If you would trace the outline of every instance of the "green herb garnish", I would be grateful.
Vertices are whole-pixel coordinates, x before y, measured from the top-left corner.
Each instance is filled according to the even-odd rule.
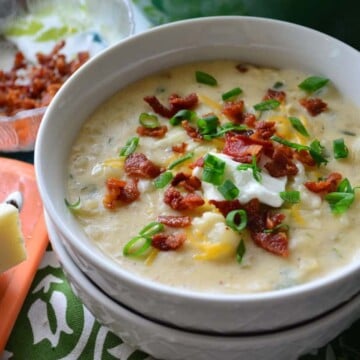
[[[180,164],[181,164],[186,161],[190,159],[194,156],[194,153],[192,152],[190,152],[188,153],[174,161],[168,166],[168,170],[170,170],[174,168]]]
[[[239,195],[240,191],[237,187],[232,181],[227,179],[227,180],[224,181],[224,183],[217,187],[218,191],[222,194],[225,200],[232,200],[236,198]]]
[[[246,251],[245,243],[243,239],[241,239],[237,248],[236,255],[236,259],[239,264],[241,264]]]
[[[300,192],[298,191],[282,191],[284,192],[280,192],[279,194],[282,200],[283,200],[289,203],[295,204],[300,202]]]
[[[195,73],[195,77],[197,82],[200,83],[212,86],[216,86],[217,84],[217,80],[211,75],[205,72],[201,71],[196,71]]]
[[[214,115],[208,115],[208,116],[201,118],[197,119],[197,124],[199,131],[201,135],[210,135],[217,132],[217,126],[219,122],[219,121],[218,117]]]
[[[309,93],[312,93],[318,90],[326,85],[329,81],[329,79],[323,77],[315,76],[311,76],[302,81],[298,86],[299,88]]]
[[[163,231],[164,227],[165,226],[161,223],[157,222],[151,222],[142,229],[139,233],[139,235],[147,237],[154,235],[159,232]]]
[[[219,185],[222,183],[224,175],[225,169],[225,162],[217,157],[211,154],[207,154],[204,159],[203,171],[202,178],[203,181],[214,184],[215,185]]]
[[[154,180],[154,182],[153,183],[155,187],[155,188],[159,189],[163,188],[173,179],[173,175],[171,171],[166,171],[162,173]]]
[[[338,186],[337,191],[329,193],[325,196],[325,200],[329,203],[331,210],[334,214],[339,215],[345,213],[349,208],[353,202],[355,198],[355,189],[357,188],[352,188],[352,187],[347,177],[340,182]]]
[[[300,120],[301,119],[299,119],[295,117],[290,117],[288,118],[293,128],[297,131],[302,135],[306,137],[309,137],[309,133],[308,132]]]
[[[127,141],[125,145],[120,151],[119,156],[125,156],[125,157],[133,153],[136,149],[139,143],[139,138],[137,137],[132,137]]]
[[[228,213],[225,220],[227,225],[232,229],[235,231],[240,232],[246,228],[247,224],[247,215],[246,211],[242,209],[237,209],[239,210],[234,210]]]
[[[173,117],[169,119],[170,124],[174,126],[179,125],[183,120],[187,120],[191,122],[196,120],[197,119],[197,115],[194,111],[186,109],[181,109],[183,110],[179,110]]]
[[[284,86],[284,83],[280,81],[278,81],[274,83],[273,86],[274,89],[278,89]]]
[[[248,130],[249,129],[248,126],[241,124],[236,124],[229,122],[222,125],[218,128],[217,132],[211,134],[207,134],[203,135],[203,138],[206,140],[211,140],[211,139],[219,137],[230,131],[239,131],[239,132]]]
[[[346,146],[343,138],[338,138],[340,139],[335,139],[333,142],[333,150],[335,159],[347,158],[349,153],[348,147]]]
[[[71,211],[75,211],[79,209],[80,209],[81,204],[81,200],[79,196],[78,200],[73,203],[70,203],[65,197],[64,200],[65,204],[67,208]]]
[[[236,87],[222,94],[222,100],[225,101],[233,100],[235,97],[239,95],[243,92],[241,88],[240,87]]]
[[[139,117],[139,120],[140,124],[146,128],[156,128],[160,126],[160,124],[157,116],[152,114],[145,113],[141,113]]]
[[[274,99],[269,99],[254,105],[254,109],[258,111],[263,111],[272,110],[278,108],[281,103],[278,100]]]
[[[139,235],[130,240],[124,247],[123,250],[123,255],[126,256],[138,257],[145,253],[150,247],[152,242],[152,238]]]
[[[257,162],[256,156],[254,155],[253,154],[251,164],[242,164],[238,165],[236,169],[239,170],[246,170],[251,169],[252,171],[253,176],[256,181],[260,183],[262,179],[261,171],[262,171],[260,167],[258,167]]]

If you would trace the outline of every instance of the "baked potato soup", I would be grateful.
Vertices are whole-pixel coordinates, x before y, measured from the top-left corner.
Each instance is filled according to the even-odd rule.
[[[88,236],[105,253],[128,271],[166,285],[203,292],[226,293],[249,293],[269,291],[298,285],[326,275],[360,258],[360,226],[357,188],[360,184],[360,131],[359,110],[344,98],[330,79],[292,69],[263,68],[230,60],[219,60],[188,64],[168,69],[140,80],[119,91],[99,107],[84,124],[72,148],[69,160],[66,204]]]

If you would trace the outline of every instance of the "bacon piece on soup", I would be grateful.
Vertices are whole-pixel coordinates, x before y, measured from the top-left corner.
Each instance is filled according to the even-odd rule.
[[[327,110],[327,103],[325,103],[322,99],[316,98],[304,98],[299,101],[302,106],[307,110],[310,115],[315,116],[316,116],[323,112]]]
[[[305,165],[311,166],[315,166],[316,164],[315,160],[313,158],[307,150],[298,150],[300,151],[295,151],[293,155],[295,159],[299,160],[301,162]]]
[[[104,196],[103,203],[105,207],[112,210],[122,203],[128,204],[138,199],[140,195],[140,193],[137,187],[137,180],[128,182],[111,177],[107,179],[106,184],[107,189],[108,193]]]
[[[183,233],[177,233],[169,234],[163,233],[159,233],[152,236],[152,243],[151,245],[155,248],[161,251],[167,251],[176,250],[180,248],[182,246],[186,239],[186,235]]]
[[[242,207],[239,200],[237,199],[233,200],[219,200],[221,201],[215,200],[210,200],[209,203],[212,204],[221,212],[224,217],[226,217],[228,213],[234,210],[237,210],[242,208]]]
[[[125,161],[125,172],[130,176],[151,179],[156,178],[161,172],[160,167],[155,164],[150,160],[144,154],[140,153],[133,153],[128,156]]]
[[[182,173],[184,172],[178,172],[172,180],[171,183],[172,186],[181,186],[187,190],[189,192],[193,192],[201,188],[201,180],[197,177],[190,174]]]
[[[245,73],[249,70],[247,66],[243,64],[238,64],[237,66],[236,64],[236,69],[241,73]]]
[[[257,121],[255,125],[255,129],[254,133],[250,136],[251,139],[259,141],[263,141],[263,140],[267,141],[271,138],[270,137],[274,135],[276,131],[276,123],[271,121]],[[265,143],[261,143],[270,147],[272,145]]]
[[[244,102],[243,100],[239,100],[237,101],[225,102],[222,109],[222,113],[225,115],[234,122],[237,123],[243,123],[244,119]]]
[[[281,102],[285,102],[286,98],[286,94],[284,91],[276,90],[269,88],[271,89],[268,89],[266,94],[263,99],[264,100],[269,100],[273,99],[278,101]]]
[[[189,137],[196,141],[200,141],[203,140],[203,137],[198,130],[198,129],[190,125],[189,121],[185,120],[184,119],[181,123],[181,125],[186,132]]]
[[[294,162],[292,161],[293,153],[291,149],[287,147],[283,146],[276,146],[272,155],[271,161],[267,162],[264,166],[268,171],[271,176],[276,177],[289,176],[293,176],[298,173],[298,169]]]
[[[251,163],[253,156],[259,157],[262,151],[263,147],[262,145],[257,144],[255,140],[253,140],[249,137],[241,134],[227,133],[225,136],[225,144],[222,152],[227,155],[232,156],[233,160],[244,163]]]
[[[342,174],[335,172],[331,173],[330,173],[326,179],[318,181],[313,181],[305,182],[305,186],[311,191],[317,193],[328,193],[336,191],[337,188],[342,178]]]
[[[205,158],[201,157],[199,158],[194,162],[189,165],[189,168],[194,169],[196,167],[203,167],[204,165],[204,159]]]
[[[156,96],[145,96],[143,100],[150,105],[154,112],[166,118],[170,118],[176,114],[179,110],[186,109],[191,109],[195,107],[198,103],[198,97],[194,92],[184,97],[180,97],[179,95],[175,94],[170,95],[168,100],[169,106],[167,107],[160,102]]]
[[[276,255],[279,255],[285,257],[289,256],[288,241],[288,237],[285,232],[269,233],[261,232],[256,233],[251,233],[251,236],[255,243],[260,247]]]
[[[164,215],[163,215],[159,215],[157,219],[157,221],[167,226],[177,228],[181,228],[186,227],[191,225],[191,217],[187,216]]]
[[[184,154],[186,152],[187,144],[184,142],[178,145],[173,145],[172,148],[173,151],[178,153],[182,153]]]
[[[164,202],[172,208],[172,209],[180,211],[187,210],[191,210],[203,205],[206,202],[197,194],[193,193],[183,194],[173,186],[171,186],[165,191],[164,198]]]
[[[161,126],[153,128],[148,128],[143,126],[139,126],[136,131],[140,136],[145,136],[157,138],[161,138],[164,137],[164,136],[168,130],[167,126],[163,125],[164,126]]]

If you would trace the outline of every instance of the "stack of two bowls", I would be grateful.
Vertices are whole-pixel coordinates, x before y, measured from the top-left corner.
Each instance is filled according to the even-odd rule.
[[[61,89],[47,111],[40,129],[35,151],[35,163],[39,187],[47,214],[50,239],[64,269],[80,298],[98,320],[106,325],[126,341],[157,358],[168,359],[236,359],[244,357],[251,359],[296,359],[300,355],[326,343],[358,317],[360,310],[358,294],[360,287],[360,269],[350,251],[345,262],[337,269],[308,282],[287,288],[251,294],[224,294],[180,288],[151,280],[119,265],[119,261],[104,253],[84,232],[74,213],[74,206],[64,204],[64,199],[68,198],[69,162],[82,156],[70,157],[71,149],[85,120],[105,101],[119,90],[146,76],[162,71],[162,78],[172,78],[168,69],[181,64],[222,59],[230,59],[272,68],[291,68],[322,75],[321,79],[331,78],[338,90],[357,105],[360,82],[353,80],[360,78],[360,56],[358,52],[344,44],[321,33],[288,23],[257,18],[235,17],[217,17],[187,21],[166,25],[128,39],[97,56],[76,73]],[[113,142],[110,137],[106,145],[97,143],[96,130],[90,137],[89,147],[81,148],[90,163],[92,155]],[[123,234],[126,241],[137,233],[131,226],[136,214],[125,220],[114,211],[108,214],[128,229],[128,234]],[[91,214],[87,220],[95,233],[102,232],[96,219]],[[345,214],[330,223],[345,224]],[[119,137],[124,144],[129,138],[119,129]],[[265,251],[247,243],[248,251]],[[80,161],[73,166],[74,174],[82,166]],[[266,104],[278,105],[281,101],[271,99]],[[94,176],[99,173],[99,167],[92,167]],[[146,119],[154,120],[153,114],[146,114]],[[103,121],[102,125],[105,129],[111,122]],[[313,208],[314,219],[319,211]],[[81,196],[88,191],[83,186]],[[90,125],[82,134],[92,130]],[[91,193],[98,191],[93,185]],[[110,159],[113,164],[120,159]],[[110,232],[109,224],[103,226]],[[100,200],[98,192],[94,200]],[[139,188],[144,189],[140,179]],[[318,257],[327,256],[317,252]],[[158,94],[164,92],[159,87]],[[351,150],[356,149],[356,142]]]

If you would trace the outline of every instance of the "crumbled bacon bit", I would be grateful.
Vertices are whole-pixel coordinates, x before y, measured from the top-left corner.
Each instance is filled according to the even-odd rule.
[[[154,112],[158,114],[167,118],[170,118],[176,114],[179,110],[186,109],[193,109],[198,103],[198,97],[194,92],[184,97],[180,97],[179,95],[175,94],[170,95],[168,100],[170,105],[167,107],[162,104],[161,103],[156,96],[145,96],[144,99],[152,108]]]
[[[296,165],[292,160],[293,155],[291,149],[287,147],[279,145],[275,147],[271,160],[264,165],[264,166],[268,171],[271,176],[276,177],[289,176],[293,176],[298,173],[298,169]]]
[[[167,251],[176,250],[180,248],[184,243],[186,240],[186,235],[183,233],[177,233],[169,234],[163,233],[159,233],[152,236],[152,241],[151,245],[155,248],[162,251]]]
[[[267,91],[266,95],[264,96],[263,100],[269,100],[273,99],[278,101],[280,102],[284,102],[286,99],[286,93],[283,91],[276,90],[269,88]]]
[[[288,237],[285,232],[269,233],[259,232],[257,233],[252,233],[251,236],[255,243],[262,248],[276,255],[279,255],[285,257],[289,256],[288,241]]]
[[[240,209],[242,208],[239,200],[237,199],[233,200],[219,200],[221,201],[215,200],[210,200],[209,203],[215,206],[221,213],[224,217],[226,217],[228,213],[234,210]]]
[[[181,228],[186,227],[191,225],[191,217],[187,216],[163,215],[159,215],[157,219],[157,221],[167,226],[177,228]]]
[[[190,125],[189,121],[185,120],[184,119],[181,123],[182,126],[188,135],[190,137],[194,140],[196,141],[200,141],[203,140],[203,137],[198,130],[198,129]]]
[[[295,159],[299,160],[301,162],[305,165],[311,166],[315,166],[316,164],[315,160],[313,158],[307,150],[298,150],[300,151],[295,151],[293,155]]]
[[[103,199],[103,205],[107,208],[111,210],[115,209],[115,208],[123,203],[128,204],[138,199],[140,195],[140,193],[137,187],[137,180],[128,182],[111,177],[107,179],[106,184],[108,192]]]
[[[244,119],[244,102],[243,100],[239,100],[237,101],[225,102],[222,109],[222,113],[225,115],[234,122],[237,123],[243,123]]]
[[[172,148],[173,151],[179,153],[184,153],[186,152],[187,144],[184,142],[178,145],[173,145]]]
[[[260,141],[263,140],[269,140],[271,136],[275,135],[276,129],[276,123],[271,121],[258,121],[255,125],[255,129],[254,133],[250,136],[251,139]],[[265,142],[261,144],[265,145]]]
[[[196,167],[203,167],[204,165],[204,159],[205,158],[201,157],[199,158],[194,162],[189,165],[190,170],[191,169],[194,169]]]
[[[306,188],[313,192],[318,193],[328,193],[336,191],[337,188],[342,178],[342,174],[335,172],[333,172],[328,175],[326,179],[317,181],[313,181],[305,182],[305,184]]]
[[[128,156],[125,161],[125,171],[128,175],[136,177],[145,178],[154,178],[158,176],[161,172],[160,167],[156,165],[143,154],[141,153],[133,153]]]
[[[327,103],[325,103],[322,99],[316,98],[304,98],[299,101],[302,106],[305,107],[309,114],[313,116],[316,116],[323,112],[327,110]]]
[[[153,128],[148,128],[144,126],[138,126],[137,130],[135,131],[141,136],[145,136],[157,138],[161,138],[164,137],[164,136],[168,130],[167,126],[166,125],[162,125],[164,126],[161,126]]]
[[[243,64],[238,64],[237,66],[236,64],[236,69],[241,73],[245,73],[249,70],[248,67]]]
[[[164,202],[172,208],[172,209],[180,211],[187,210],[191,210],[203,205],[206,202],[198,194],[194,193],[190,193],[182,195],[181,192],[171,185],[165,192],[164,197]]]
[[[8,72],[0,71],[0,115],[12,116],[18,112],[24,110],[47,106],[61,86],[89,57],[89,53],[79,53],[77,58],[67,63],[65,56],[59,52],[65,44],[65,41],[60,41],[49,54],[38,53],[37,58],[38,64],[33,65],[27,62],[22,52],[16,52],[12,69]],[[26,85],[23,84],[26,80]]]
[[[172,180],[171,183],[172,186],[181,186],[189,192],[193,192],[201,188],[201,180],[197,177],[190,174],[182,173],[184,172],[178,172]]]

